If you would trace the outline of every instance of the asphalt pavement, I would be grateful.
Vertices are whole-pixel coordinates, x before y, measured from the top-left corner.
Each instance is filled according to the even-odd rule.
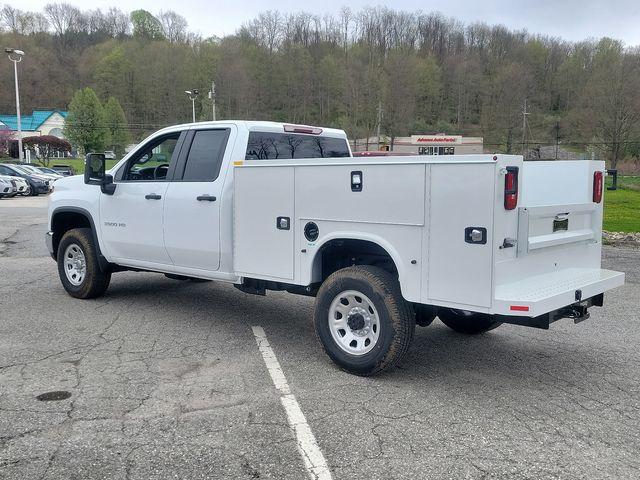
[[[256,342],[252,327],[261,326],[334,479],[531,479],[638,478],[640,470],[640,250],[605,247],[604,266],[627,272],[627,285],[605,295],[605,308],[594,308],[590,319],[575,326],[570,320],[558,321],[547,331],[505,325],[483,336],[469,337],[454,333],[437,320],[428,328],[418,328],[411,351],[402,365],[385,375],[361,379],[338,370],[328,359],[317,342],[311,322],[313,299],[284,293],[268,293],[266,297],[246,295],[227,284],[180,282],[152,273],[117,273],[105,297],[87,301],[73,299],[64,292],[44,244],[47,197],[0,200],[0,479],[257,479],[310,479],[300,452],[300,444]],[[36,397],[46,392],[66,392],[67,399],[43,402]]]

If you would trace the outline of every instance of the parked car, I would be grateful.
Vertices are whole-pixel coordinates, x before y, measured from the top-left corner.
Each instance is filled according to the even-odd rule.
[[[59,173],[64,176],[71,176],[76,175],[75,170],[72,166],[66,165],[53,165],[51,168],[58,173]]]
[[[116,155],[114,151],[104,151],[105,159],[109,160],[113,160],[116,159]]]
[[[0,198],[10,197],[14,197],[17,193],[17,188],[15,180],[13,180],[13,177],[2,175],[0,175]]]
[[[35,166],[35,168],[42,172],[42,173],[50,175],[54,175],[58,177],[62,177],[64,176],[60,173],[56,171],[51,168],[42,166]]]
[[[42,171],[39,167],[29,164],[23,164],[18,165],[22,168],[34,174],[41,175],[47,178],[53,182],[63,177],[62,175],[54,171],[53,173],[46,173]]]
[[[16,187],[16,191],[12,195],[8,195],[9,197],[13,197],[17,195],[21,195],[24,196],[29,195],[31,190],[28,182],[24,179],[20,177],[14,176],[0,176],[1,177],[9,181]]]
[[[12,177],[15,182],[18,189],[18,195],[26,196],[30,195],[31,191],[31,188],[29,184],[24,178],[18,177]]]
[[[61,179],[49,202],[47,244],[65,290],[75,298],[95,298],[105,293],[114,272],[148,270],[176,276],[229,282],[245,293],[264,295],[268,289],[315,296],[314,327],[327,355],[344,370],[360,375],[371,375],[395,366],[409,350],[416,324],[427,327],[436,316],[453,331],[470,335],[486,333],[504,323],[546,329],[557,320],[568,317],[576,323],[589,318],[588,308],[603,305],[605,292],[624,283],[624,273],[601,269],[604,161],[527,162],[517,155],[466,155],[353,158],[343,130],[268,122],[224,121],[173,126],[153,134],[106,173],[104,155],[87,155],[84,176]]]
[[[0,175],[6,175],[14,177],[19,177],[25,180],[30,185],[30,195],[46,194],[50,192],[52,188],[48,179],[41,175],[31,173],[27,170],[23,170],[20,165],[10,164],[0,164]]]

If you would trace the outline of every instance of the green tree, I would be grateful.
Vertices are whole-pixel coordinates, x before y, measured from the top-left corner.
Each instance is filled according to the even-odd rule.
[[[65,136],[85,153],[103,151],[105,146],[110,142],[109,133],[105,120],[104,110],[96,94],[92,89],[87,87],[83,89],[76,91],[69,106],[69,110],[64,129]]]
[[[97,94],[102,98],[107,98],[114,95],[120,95],[127,90],[127,78],[131,70],[131,64],[126,56],[123,46],[117,45],[97,62],[94,72],[94,77]]]
[[[133,27],[133,36],[139,38],[149,40],[164,40],[165,38],[163,31],[163,27],[160,21],[148,11],[141,9],[139,10],[131,11],[130,17]]]
[[[131,137],[127,127],[127,124],[125,114],[120,104],[116,98],[110,97],[104,106],[104,116],[106,125],[109,132],[110,145],[119,157],[124,153],[125,146],[130,143]]]

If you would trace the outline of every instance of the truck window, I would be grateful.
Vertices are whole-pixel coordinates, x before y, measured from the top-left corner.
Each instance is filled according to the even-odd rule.
[[[277,133],[260,132],[250,132],[245,160],[268,159],[324,158],[349,157],[350,155],[346,139],[312,135]]]
[[[188,154],[182,178],[183,181],[213,181],[218,177],[230,131],[229,129],[218,129],[214,130],[199,130],[195,132]]]
[[[154,139],[142,148],[128,161],[126,167],[120,170],[123,172],[120,180],[125,181],[165,181],[171,161],[174,156],[174,152],[180,136],[180,132],[176,132]]]

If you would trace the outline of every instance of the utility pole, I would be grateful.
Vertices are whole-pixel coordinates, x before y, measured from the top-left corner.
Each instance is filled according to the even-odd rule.
[[[215,84],[212,80],[211,89],[208,95],[212,102],[212,120],[216,122],[216,99]]]
[[[20,50],[9,48],[5,48],[5,53],[7,53],[9,58],[14,63],[15,90],[16,102],[17,124],[18,148],[18,159],[23,161],[23,146],[22,139],[21,120],[20,105],[19,94],[18,73],[17,64],[21,62],[24,52]]]
[[[527,112],[527,99],[525,98],[524,102],[523,115],[522,136],[522,154],[524,158],[526,156],[525,147],[526,134],[527,116],[530,112]]]
[[[556,121],[555,129],[556,133],[556,145],[555,156],[555,160],[558,160],[559,148],[559,136],[560,126],[558,121]]]
[[[382,110],[382,103],[383,102],[379,101],[377,115],[377,149],[379,152],[380,148],[380,134],[382,118],[383,113]]]

